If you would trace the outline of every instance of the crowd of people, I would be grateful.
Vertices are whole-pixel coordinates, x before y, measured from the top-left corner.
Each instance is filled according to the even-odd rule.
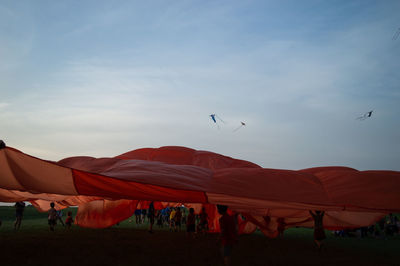
[[[200,212],[196,215],[194,208],[176,207],[169,207],[159,210],[155,210],[153,202],[151,202],[148,209],[141,210],[137,209],[134,214],[135,216],[136,224],[142,224],[146,222],[146,218],[149,225],[149,232],[153,234],[153,225],[156,221],[157,226],[161,228],[168,225],[170,231],[175,231],[173,232],[181,231],[183,226],[186,226],[186,234],[189,239],[193,239],[198,235],[205,235],[209,230],[209,216],[206,211],[206,208],[203,207]],[[225,265],[230,265],[232,250],[234,245],[237,241],[238,228],[236,216],[230,215],[227,213],[228,207],[224,205],[217,205],[218,213],[222,216],[219,218],[220,232],[221,230],[220,236],[221,250],[223,259]]]
[[[374,224],[370,226],[363,227],[355,229],[339,230],[333,232],[334,236],[341,237],[352,237],[359,236],[362,238],[369,237],[380,238],[384,238],[400,234],[400,222],[399,218],[391,213],[384,217]]]
[[[183,206],[177,207],[167,207],[163,209],[156,210],[152,201],[147,209],[138,209],[134,212],[136,224],[141,224],[148,223],[149,227],[149,232],[153,234],[153,225],[156,224],[159,228],[168,227],[170,231],[176,232],[182,230],[182,226],[186,228],[186,234],[189,239],[193,239],[197,236],[206,234],[210,229],[209,215],[204,207],[196,214],[194,208],[187,209]],[[224,205],[217,205],[219,216],[221,250],[225,265],[229,265],[233,247],[237,240],[238,228],[236,216],[227,214],[228,207]],[[349,236],[356,231],[359,231],[361,237],[372,236],[378,238],[382,238],[399,234],[400,222],[396,215],[389,214],[375,224],[368,227],[364,227],[354,230],[348,230],[334,231],[334,236]],[[56,210],[54,202],[51,202],[48,212],[48,223],[50,231],[54,231],[55,227],[58,222],[63,226],[70,229],[74,221],[71,211],[68,211],[67,216],[64,223],[62,210]],[[317,247],[320,251],[323,245],[323,241],[326,237],[323,223],[325,212],[317,210],[309,212],[314,222],[314,240]],[[25,202],[16,202],[14,206],[16,219],[14,223],[14,229],[15,231],[20,229],[25,207]],[[283,232],[285,228],[284,218],[278,218],[278,237],[283,237]]]
[[[185,225],[188,233],[205,234],[209,229],[209,217],[204,206],[198,214],[195,214],[193,208],[188,209],[184,207],[167,207],[163,209],[159,210],[155,210],[152,202],[150,204],[148,209],[137,209],[134,213],[135,217],[135,221],[137,225],[148,223],[149,225],[149,232],[153,234],[153,224],[155,223],[158,228],[163,228],[167,227],[171,231],[177,232],[178,231],[182,231],[182,229]]]

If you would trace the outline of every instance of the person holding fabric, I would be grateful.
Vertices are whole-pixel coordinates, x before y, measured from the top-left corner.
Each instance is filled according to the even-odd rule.
[[[318,211],[320,210],[315,211],[315,213],[310,210],[309,212],[311,215],[314,221],[314,241],[316,244],[319,250],[320,250],[322,246],[322,242],[326,237],[323,225],[323,219],[325,212],[323,211]]]
[[[222,254],[224,262],[224,265],[231,265],[231,258],[232,250],[234,245],[237,241],[237,225],[235,220],[236,216],[232,216],[227,213],[228,207],[225,205],[217,205],[218,213],[222,215],[219,220],[219,223],[221,232],[220,237],[222,248]]]
[[[14,206],[16,209],[16,219],[14,223],[14,230],[19,230],[22,221],[24,209],[25,207],[25,203],[21,201],[20,202],[16,202]]]
[[[284,221],[284,218],[280,217],[277,220],[278,227],[277,225],[278,236],[279,238],[283,238],[284,231],[285,229],[285,225],[286,225]]]

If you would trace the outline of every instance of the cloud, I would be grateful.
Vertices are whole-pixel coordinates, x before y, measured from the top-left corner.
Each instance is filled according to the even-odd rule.
[[[11,104],[8,104],[10,103],[5,102],[0,102],[0,109],[4,109]]]

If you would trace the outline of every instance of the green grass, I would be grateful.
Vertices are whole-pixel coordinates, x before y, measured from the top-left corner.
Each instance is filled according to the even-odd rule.
[[[26,207],[20,231],[13,231],[14,207],[0,207],[0,218],[3,223],[0,229],[1,265],[142,265],[187,265],[191,266],[202,265],[221,265],[219,246],[217,242],[217,235],[212,234],[193,240],[187,239],[184,232],[170,232],[166,229],[160,230],[155,226],[155,233],[150,235],[147,231],[147,225],[138,226],[127,220],[114,227],[105,229],[92,229],[73,227],[70,231],[57,224],[56,232],[50,232],[47,225],[47,214],[38,212],[32,207]],[[385,239],[336,238],[329,235],[326,241],[326,249],[321,252],[317,252],[313,244],[312,229],[293,228],[286,231],[284,239],[269,239],[258,233],[240,236],[238,244],[234,248],[232,259],[232,265],[400,265],[400,236]],[[72,208],[74,214],[76,209]]]

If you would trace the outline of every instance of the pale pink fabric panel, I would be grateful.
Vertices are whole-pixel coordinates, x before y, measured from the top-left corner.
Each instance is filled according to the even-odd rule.
[[[3,180],[1,184],[2,188],[27,191],[34,193],[47,193],[69,195],[77,195],[77,192],[74,186],[71,169],[65,168],[55,164],[32,157],[13,149],[6,148],[1,151],[7,159],[2,161],[3,165],[7,161],[5,168],[11,170],[13,176],[10,176],[8,170],[5,171],[5,178],[8,180]]]

